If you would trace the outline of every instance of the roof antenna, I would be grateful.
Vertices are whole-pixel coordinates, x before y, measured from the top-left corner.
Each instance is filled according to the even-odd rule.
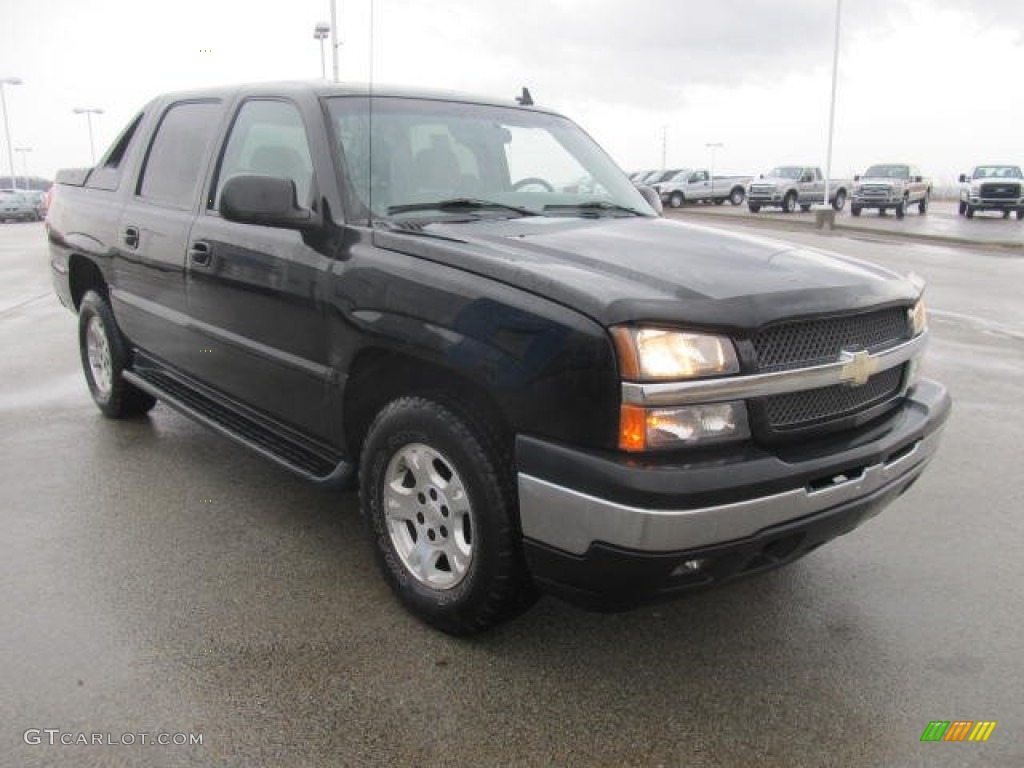
[[[526,87],[522,87],[522,94],[515,99],[520,105],[525,106],[533,106],[534,102],[530,93],[529,89]]]

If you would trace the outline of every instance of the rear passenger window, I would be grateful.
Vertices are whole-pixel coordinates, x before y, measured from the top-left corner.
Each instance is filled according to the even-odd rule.
[[[100,164],[91,171],[86,183],[86,187],[107,190],[116,190],[120,181],[122,169],[122,161],[125,157],[143,117],[143,113],[139,113],[122,132],[104,156]]]
[[[144,171],[139,184],[138,194],[151,201],[176,207],[189,208],[193,204],[204,169],[203,164],[208,148],[217,128],[217,121],[220,105],[215,102],[187,102],[174,105],[165,113],[149,148]]]
[[[308,205],[313,175],[310,148],[301,115],[292,103],[273,100],[251,100],[243,104],[232,127],[223,155],[218,175],[216,192],[210,204],[211,208],[218,209],[223,184],[233,176],[246,174],[272,176],[290,179],[295,183],[297,201],[301,205]]]

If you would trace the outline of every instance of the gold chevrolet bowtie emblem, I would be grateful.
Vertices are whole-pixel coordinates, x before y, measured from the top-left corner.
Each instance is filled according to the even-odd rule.
[[[865,350],[854,352],[843,350],[840,355],[840,361],[843,365],[840,372],[841,381],[851,386],[862,386],[868,381],[870,377],[879,370],[879,361]]]

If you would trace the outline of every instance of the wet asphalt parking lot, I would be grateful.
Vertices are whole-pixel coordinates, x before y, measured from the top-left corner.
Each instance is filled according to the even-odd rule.
[[[0,226],[0,343],[4,359],[0,406],[0,527],[0,766],[162,766],[503,765],[580,766],[1024,766],[1024,514],[1020,415],[1024,392],[1024,253],[887,241],[883,235],[831,236],[805,232],[768,234],[855,255],[928,278],[933,337],[925,372],[950,386],[955,403],[942,448],[920,482],[879,517],[786,569],[660,606],[614,615],[587,614],[548,597],[520,619],[472,641],[449,638],[420,624],[397,606],[375,568],[353,495],[318,490],[161,405],[143,420],[115,423],[102,418],[88,397],[79,368],[75,320],[50,291],[43,224]],[[921,743],[922,732],[932,720],[997,721],[988,743]],[[63,735],[94,734],[135,744],[59,745]],[[141,744],[139,734],[194,737],[201,735],[202,745]]]

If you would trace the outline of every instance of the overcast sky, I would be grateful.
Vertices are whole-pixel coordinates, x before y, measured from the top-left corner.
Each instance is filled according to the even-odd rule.
[[[371,36],[371,0],[339,0],[341,80],[365,82],[372,72],[375,82],[458,90],[511,99],[527,84],[537,103],[565,112],[593,135],[626,170],[661,167],[664,134],[669,166],[707,166],[710,142],[721,142],[715,170],[756,173],[782,163],[825,164],[836,0],[374,0]],[[90,164],[85,116],[71,114],[74,107],[101,107],[106,113],[93,119],[98,156],[145,101],[164,91],[245,81],[320,77],[320,51],[312,33],[315,22],[329,18],[329,0],[0,0],[0,78],[21,77],[23,86],[4,86],[14,147],[32,147],[24,156],[30,174],[51,176],[57,168]],[[844,0],[833,176],[852,175],[874,162],[911,162],[943,184],[978,162],[1024,163],[1024,99],[1020,94],[1020,75],[1024,68],[1024,0]],[[0,173],[8,173],[5,142]],[[16,172],[22,174],[22,155],[16,156]]]

